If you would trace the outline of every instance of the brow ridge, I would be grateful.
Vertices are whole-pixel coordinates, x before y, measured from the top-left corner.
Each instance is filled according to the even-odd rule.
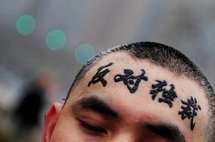
[[[98,113],[102,115],[109,116],[113,118],[119,118],[119,114],[106,103],[102,100],[95,96],[89,96],[91,97],[86,97],[81,99],[75,103],[72,107],[72,108],[76,108],[78,107],[84,110],[88,111],[92,111]]]

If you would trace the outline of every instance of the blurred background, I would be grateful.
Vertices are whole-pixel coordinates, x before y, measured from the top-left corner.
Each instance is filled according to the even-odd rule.
[[[182,0],[178,1],[168,0],[92,0],[85,1],[75,0],[0,0],[0,142],[37,142],[41,141],[41,132],[43,125],[43,115],[51,103],[55,101],[63,102],[62,100],[66,95],[75,76],[83,64],[98,52],[116,45],[140,41],[154,41],[173,46],[187,55],[195,62],[206,75],[213,86],[215,86],[215,8],[215,0]]]

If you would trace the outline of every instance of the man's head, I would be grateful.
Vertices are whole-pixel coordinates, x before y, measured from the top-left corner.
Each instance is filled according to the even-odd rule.
[[[199,70],[189,59],[179,52],[172,48],[161,44],[149,42],[141,42],[113,48],[105,52],[99,54],[93,59],[83,66],[76,78],[69,92],[65,103],[63,107],[59,104],[55,103],[46,115],[46,125],[44,130],[43,139],[44,142],[86,142],[90,141],[109,142],[183,142],[214,142],[214,135],[215,95],[212,88],[206,78]]]

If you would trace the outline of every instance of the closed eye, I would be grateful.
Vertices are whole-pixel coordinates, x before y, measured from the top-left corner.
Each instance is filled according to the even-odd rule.
[[[80,120],[79,119],[81,127],[88,133],[92,135],[95,135],[102,136],[107,134],[107,130],[106,129],[99,126],[97,126],[88,122],[87,122]]]

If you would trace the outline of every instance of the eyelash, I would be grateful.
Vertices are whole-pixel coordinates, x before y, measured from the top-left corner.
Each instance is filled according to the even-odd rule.
[[[87,132],[91,133],[89,134],[98,135],[106,135],[107,134],[107,130],[105,128],[99,127],[84,121],[80,120],[79,119],[81,127],[85,129],[86,131],[87,129]]]

